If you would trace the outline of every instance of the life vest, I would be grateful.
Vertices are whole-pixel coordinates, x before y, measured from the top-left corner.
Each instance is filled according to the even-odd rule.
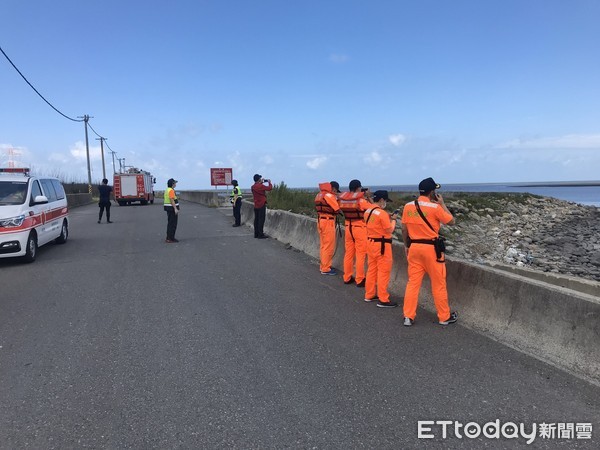
[[[360,199],[364,198],[364,192],[344,192],[339,196],[338,201],[340,208],[344,214],[346,220],[350,220],[363,219],[364,215],[364,211],[361,210],[360,205]]]
[[[324,214],[324,215],[335,216],[338,212],[330,206],[325,199],[326,194],[332,195],[332,189],[331,185],[328,181],[327,183],[320,183],[319,186],[320,192],[316,195],[315,200],[315,207],[319,215]]]

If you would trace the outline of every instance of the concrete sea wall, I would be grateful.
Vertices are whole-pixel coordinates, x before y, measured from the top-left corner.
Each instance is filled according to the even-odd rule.
[[[451,307],[459,312],[460,324],[485,334],[500,342],[557,366],[596,384],[600,384],[600,299],[595,295],[570,289],[527,276],[448,257],[447,262],[447,278]],[[316,228],[316,219],[280,210],[268,210],[265,228],[267,234],[314,257],[319,258],[319,240]],[[407,264],[402,243],[393,242],[394,265],[389,288],[392,296],[399,298],[403,296],[407,280]],[[420,293],[420,306],[435,311],[429,285],[425,280]],[[244,200],[242,206],[242,222],[252,226],[254,214],[252,202]],[[342,235],[339,241],[333,265],[341,269],[344,255]],[[220,204],[217,195],[204,204]],[[589,292],[598,292],[599,285],[590,286]]]
[[[92,194],[87,193],[83,193],[79,194],[67,194],[67,202],[69,208],[73,208],[84,205],[88,204],[93,203]]]

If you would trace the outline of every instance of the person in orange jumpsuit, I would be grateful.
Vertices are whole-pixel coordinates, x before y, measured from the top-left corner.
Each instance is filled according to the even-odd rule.
[[[405,290],[404,303],[404,326],[411,326],[414,322],[417,310],[419,292],[423,277],[427,273],[431,281],[431,288],[440,326],[457,322],[457,313],[449,310],[446,282],[446,270],[444,253],[437,252],[433,241],[438,237],[441,224],[453,225],[455,220],[447,208],[441,195],[435,192],[441,187],[431,177],[421,181],[419,185],[420,195],[417,200],[407,203],[404,208],[402,218],[402,233],[408,264],[408,282]],[[419,215],[419,208],[429,224]]]
[[[355,280],[358,287],[365,287],[365,267],[367,247],[367,240],[366,225],[364,221],[364,211],[373,205],[367,200],[368,188],[363,188],[359,180],[353,179],[349,184],[349,191],[339,195],[338,202],[341,210],[344,214],[345,220],[345,244],[344,267],[344,274],[343,278],[345,284],[352,284]],[[356,260],[355,273],[355,277],[353,276],[355,258]]]
[[[331,267],[332,262],[335,251],[336,239],[335,230],[336,232],[336,217],[340,210],[336,195],[339,191],[339,184],[334,181],[327,183],[319,183],[320,192],[315,196],[315,206],[317,211],[318,217],[317,227],[320,239],[320,272],[324,275],[337,275],[336,270]]]
[[[397,307],[397,303],[392,301],[387,290],[390,278],[393,261],[392,250],[392,233],[396,226],[396,214],[389,215],[385,210],[388,201],[390,201],[387,190],[376,190],[373,195],[374,205],[364,212],[364,220],[366,224],[368,268],[366,279],[364,302],[370,302],[377,301],[377,306],[385,308]]]

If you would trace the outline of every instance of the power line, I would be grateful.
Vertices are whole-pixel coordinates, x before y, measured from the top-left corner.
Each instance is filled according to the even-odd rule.
[[[26,82],[49,106],[61,115],[66,118],[72,121],[77,122],[82,122],[83,120],[74,119],[64,114],[55,107],[47,100],[40,93],[27,79],[16,66],[0,46],[0,51],[5,57],[13,67]]]
[[[100,138],[104,138],[99,134],[94,130],[94,129],[89,123],[88,121],[88,126],[96,135],[97,136]]]

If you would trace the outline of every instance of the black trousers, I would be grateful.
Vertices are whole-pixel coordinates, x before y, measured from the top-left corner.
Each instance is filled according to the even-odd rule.
[[[166,212],[168,217],[167,229],[167,233],[166,240],[174,240],[177,227],[178,220],[178,216],[175,212],[173,207],[165,207]]]
[[[264,229],[263,231],[266,215],[266,205],[261,208],[254,208],[254,238],[261,237],[264,235]]]
[[[235,221],[235,225],[241,225],[241,208],[242,202],[241,198],[238,198],[233,206],[233,214]]]
[[[97,220],[101,221],[105,208],[106,210],[106,215],[107,221],[110,221],[110,211],[111,205],[110,201],[108,202],[100,202],[99,205],[100,210],[99,211],[99,219]]]

